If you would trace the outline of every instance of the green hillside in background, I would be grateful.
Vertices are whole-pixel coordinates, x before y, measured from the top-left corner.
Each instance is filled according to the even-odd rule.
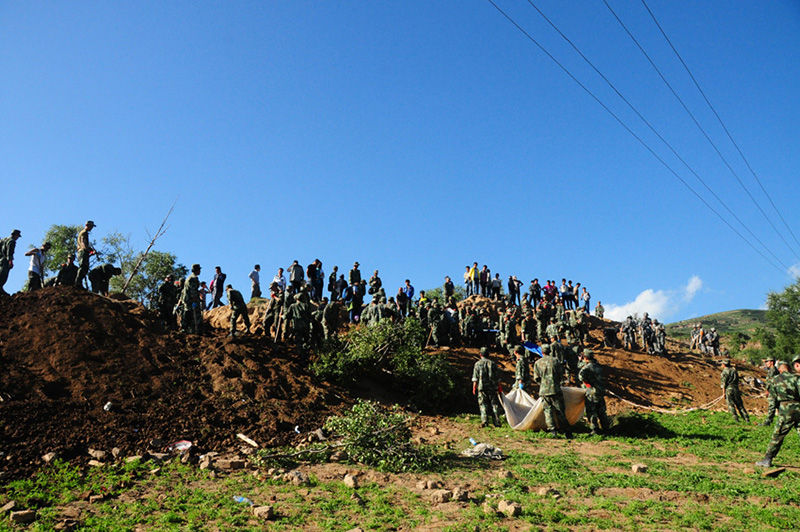
[[[706,331],[714,326],[721,335],[734,334],[738,332],[749,334],[758,326],[764,327],[766,323],[766,310],[741,309],[722,312],[671,323],[666,325],[667,333],[674,337],[689,337],[694,324],[700,322]]]

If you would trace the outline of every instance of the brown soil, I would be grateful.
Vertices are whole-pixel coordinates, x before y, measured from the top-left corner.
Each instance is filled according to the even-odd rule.
[[[327,415],[336,412],[357,395],[404,403],[402,395],[363,382],[359,390],[345,391],[317,381],[307,369],[307,361],[289,346],[275,345],[265,336],[253,335],[234,341],[227,338],[229,309],[224,307],[207,314],[207,319],[214,327],[203,336],[163,333],[154,315],[133,301],[104,297],[71,288],[50,288],[0,299],[0,480],[26,476],[42,465],[41,455],[54,451],[64,458],[88,460],[87,450],[119,447],[124,455],[139,454],[148,449],[158,451],[176,440],[188,439],[201,451],[238,449],[236,434],[241,431],[261,444],[278,445],[296,442],[295,424],[304,432],[319,427]],[[609,390],[636,404],[666,408],[684,408],[708,403],[719,396],[719,365],[710,360],[687,352],[686,346],[669,341],[670,356],[662,358],[641,353],[599,347],[603,327],[611,323],[591,318],[594,353],[605,366]],[[429,352],[443,352],[457,370],[459,398],[447,407],[454,412],[477,413],[477,405],[471,393],[471,372],[479,353],[473,348],[445,348]],[[503,382],[507,389],[513,381],[513,365],[509,355],[495,355],[503,370]],[[746,406],[763,409],[766,400],[754,397],[762,391],[743,385]],[[609,414],[631,409],[630,405],[608,396]],[[757,374],[751,368],[739,367],[741,376]],[[109,413],[102,408],[109,400],[114,406]],[[724,401],[713,408],[724,409]],[[250,315],[258,321],[256,309]],[[445,425],[448,418],[438,418]]]

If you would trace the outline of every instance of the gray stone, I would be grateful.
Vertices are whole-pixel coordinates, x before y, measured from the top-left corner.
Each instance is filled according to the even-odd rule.
[[[545,486],[544,486],[537,489],[537,494],[544,497],[547,496],[554,496],[558,495],[558,491],[552,488]]]
[[[0,508],[0,513],[6,513],[12,511],[16,506],[16,502],[12,500],[10,501]]]
[[[498,503],[498,511],[504,514],[508,517],[515,517],[521,514],[522,508],[519,503],[502,500]]]
[[[330,460],[334,462],[339,462],[347,460],[348,456],[346,452],[342,450],[337,450],[330,456]]]
[[[509,479],[513,478],[513,474],[509,471],[505,470],[502,470],[498,472],[497,477],[500,479]]]
[[[148,457],[156,461],[163,461],[167,460],[170,456],[168,453],[150,452],[149,451],[148,456]]]
[[[463,502],[469,500],[469,492],[461,487],[453,489],[453,500]]]
[[[126,456],[125,461],[126,463],[130,463],[136,461],[138,461],[142,459],[142,456],[140,455],[135,455],[127,457]]]
[[[23,510],[19,511],[15,511],[11,512],[10,517],[11,521],[15,523],[22,524],[27,524],[33,522],[36,518],[36,514],[35,510]]]
[[[307,474],[301,471],[297,470],[292,470],[283,476],[284,480],[296,486],[305,485],[309,484],[309,478]]]
[[[107,454],[105,451],[101,450],[90,449],[89,448],[88,453],[93,458],[99,461],[105,460]]]
[[[254,506],[252,510],[254,516],[263,520],[269,520],[273,519],[274,515],[274,510],[273,506]]]
[[[89,498],[89,503],[91,504],[95,504],[103,501],[105,496],[101,495],[91,495]]]
[[[631,465],[631,469],[633,473],[646,473],[648,469],[648,466],[644,464],[639,463]]]
[[[121,454],[122,450],[118,447],[114,447],[111,451],[113,458],[118,459]]]
[[[345,474],[343,481],[346,486],[353,489],[357,489],[360,483],[358,479],[355,475],[349,474]]]
[[[46,463],[49,463],[54,460],[57,456],[55,452],[49,452],[42,456],[42,460]]]
[[[97,460],[91,459],[93,460],[89,460],[88,465],[92,467],[101,467],[105,465],[105,463]]]
[[[495,515],[498,513],[489,501],[483,503],[482,508],[484,514],[491,515]]]
[[[237,470],[244,469],[246,462],[241,459],[222,459],[214,461],[214,465],[219,469],[228,470]]]
[[[445,503],[451,500],[453,496],[453,492],[449,490],[445,489],[439,489],[432,492],[431,498],[433,503]]]

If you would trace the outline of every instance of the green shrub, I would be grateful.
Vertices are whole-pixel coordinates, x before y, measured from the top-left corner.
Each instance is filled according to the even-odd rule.
[[[428,355],[421,350],[426,337],[425,331],[416,319],[410,318],[401,323],[394,323],[387,319],[375,324],[353,328],[339,342],[332,342],[323,347],[312,367],[315,374],[320,377],[342,385],[352,385],[363,379],[378,380],[391,387],[407,392],[409,402],[423,408],[443,406],[452,397],[455,389],[451,367],[442,355]]]
[[[401,472],[417,471],[435,468],[440,462],[440,458],[430,446],[416,445],[411,442],[411,432],[408,425],[408,417],[400,411],[398,407],[387,408],[371,401],[359,401],[345,415],[329,417],[323,427],[338,437],[342,438],[343,448],[351,459],[382,471]]]

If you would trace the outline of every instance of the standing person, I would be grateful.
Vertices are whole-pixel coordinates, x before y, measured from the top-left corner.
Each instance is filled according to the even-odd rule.
[[[481,428],[488,426],[490,405],[494,423],[497,427],[501,427],[500,414],[500,406],[497,394],[502,393],[502,388],[499,382],[499,378],[498,371],[494,362],[488,357],[488,350],[485,346],[480,349],[480,358],[474,365],[472,378],[473,386],[472,393],[477,396],[481,419]]]
[[[273,278],[272,282],[277,284],[278,287],[281,292],[285,291],[287,285],[286,280],[284,276],[284,269],[279,267],[276,274]]]
[[[289,279],[290,293],[297,293],[300,289],[304,283],[304,275],[302,266],[300,266],[298,260],[294,260],[287,270],[287,272],[289,275]]]
[[[89,238],[89,234],[96,225],[92,220],[88,220],[83,228],[80,232],[77,239],[77,248],[78,272],[75,283],[75,287],[83,288],[84,280],[89,270],[89,260],[91,255],[95,254],[95,250],[91,245]]]
[[[465,267],[465,272],[463,276],[465,289],[466,293],[466,297],[473,295],[472,290],[472,282],[471,277],[470,268],[467,264]]]
[[[47,252],[51,246],[50,242],[46,242],[39,248],[34,248],[25,253],[25,256],[31,256],[28,274],[28,291],[34,291],[40,289],[42,286],[42,281]]]
[[[536,308],[541,300],[541,287],[539,283],[538,278],[534,278],[529,287],[529,292],[533,308]]]
[[[312,293],[315,301],[320,302],[322,299],[325,277],[322,260],[316,258],[316,277],[313,282],[312,287]]]
[[[78,272],[78,267],[74,264],[75,258],[75,254],[71,252],[68,255],[66,263],[62,264],[57,276],[55,283],[58,286],[74,286],[76,277]]]
[[[515,384],[518,389],[523,390],[529,386],[530,376],[530,371],[529,360],[524,348],[520,345],[517,345],[514,349],[514,354],[516,358],[515,375]]]
[[[229,303],[231,307],[230,328],[230,337],[235,339],[236,333],[236,327],[239,316],[242,316],[245,327],[245,334],[249,333],[250,323],[247,306],[242,295],[239,291],[233,289],[232,285],[228,284],[226,287],[226,291]]]
[[[584,387],[586,416],[592,428],[592,433],[597,434],[607,431],[609,427],[609,423],[606,411],[606,405],[604,397],[605,393],[605,389],[602,366],[596,361],[592,350],[584,348],[581,357],[583,363],[578,374],[578,378]]]
[[[351,285],[353,284],[360,285],[362,280],[361,275],[359,268],[359,262],[355,261],[353,267],[349,273],[349,281]]]
[[[480,290],[480,273],[478,267],[478,263],[474,262],[472,267],[470,270],[470,275],[472,286],[472,290],[473,294],[478,295]]]
[[[337,295],[340,300],[344,297],[345,292],[348,288],[348,284],[344,277],[344,274],[340,274],[336,282]]]
[[[202,310],[200,306],[199,285],[200,287],[199,275],[202,267],[198,264],[192,264],[191,273],[185,280],[181,296],[181,302],[183,310],[183,315],[181,321],[182,331],[197,334],[202,334]]]
[[[399,314],[401,318],[406,318],[406,311],[408,307],[408,299],[402,287],[398,287],[398,292],[395,297],[395,301]]]
[[[491,299],[495,300],[499,300],[502,287],[502,281],[499,274],[500,273],[496,273],[491,285]]]
[[[405,315],[410,315],[414,297],[415,293],[415,289],[411,284],[409,279],[405,279],[405,284],[403,290],[407,298]]]
[[[105,263],[90,270],[88,277],[91,287],[91,292],[107,296],[109,292],[109,284],[111,277],[122,274],[122,269],[109,263]]]
[[[562,282],[559,289],[560,295],[564,305],[564,309],[573,309],[572,301],[573,296],[571,282],[569,288],[568,287],[565,278],[562,278]]]
[[[222,271],[220,266],[215,266],[215,274],[213,279],[212,290],[213,299],[211,309],[223,306],[221,301],[224,291],[226,276]]]
[[[776,361],[779,373],[773,380],[769,389],[769,395],[774,396],[778,407],[778,420],[764,458],[755,465],[762,467],[770,467],[773,459],[779,451],[785,437],[794,428],[800,432],[800,376],[790,373],[787,361]],[[800,372],[800,356],[797,356],[791,361],[796,372]]]
[[[330,301],[331,303],[338,300],[342,296],[337,283],[338,271],[338,266],[334,266],[332,271],[328,279],[328,286],[327,288],[330,294]]]
[[[375,270],[372,276],[369,281],[369,286],[368,293],[371,295],[377,294],[382,286],[382,282],[379,276],[379,271]]]
[[[206,303],[207,299],[207,295],[211,293],[211,291],[208,287],[207,283],[204,281],[200,283],[198,291],[200,297],[201,303],[201,310],[208,310],[209,308]]]
[[[17,239],[21,237],[21,233],[19,229],[14,229],[9,237],[0,240],[0,294],[7,294],[4,289],[4,286],[7,281],[10,271],[13,267],[13,261],[16,243]]]
[[[521,287],[523,283],[517,279],[515,275],[510,277],[509,282],[510,295],[511,303],[515,305],[521,305]],[[513,292],[510,291],[513,284]]]
[[[443,292],[446,303],[451,297],[455,296],[454,295],[455,288],[454,284],[449,276],[445,276],[445,281],[443,287]]]
[[[175,318],[174,309],[178,299],[173,274],[168,274],[164,280],[157,289],[157,297],[156,302],[159,315],[162,325],[166,331],[174,330],[177,326]]]
[[[763,360],[766,373],[766,382],[768,390],[772,381],[779,373],[775,365],[775,361],[774,357],[770,356]],[[775,416],[777,405],[774,396],[768,393],[768,410],[766,418],[759,426],[768,426],[772,424]]]
[[[591,297],[589,293],[585,287],[582,290],[582,292],[581,297],[584,311],[588,314],[589,314],[590,310],[590,301]]]
[[[598,318],[603,319],[604,313],[604,308],[599,300],[598,302],[595,309],[595,314]]]
[[[480,295],[484,297],[488,297],[489,291],[489,286],[491,282],[491,273],[486,264],[484,264],[480,272],[479,283],[480,281]]]
[[[261,297],[260,280],[260,270],[261,268],[259,264],[256,264],[251,272],[248,277],[251,281],[251,299]]]
[[[727,404],[729,411],[737,422],[741,419],[748,423],[750,420],[747,412],[743,405],[739,388],[739,378],[737,370],[731,363],[729,359],[725,359],[722,363],[724,368],[721,374],[721,386],[726,399]]]
[[[538,382],[540,386],[539,394],[542,401],[547,429],[553,436],[557,435],[559,426],[564,432],[568,440],[572,438],[572,433],[565,415],[564,399],[560,384],[564,376],[563,365],[555,358],[550,355],[550,346],[543,344],[542,349],[543,356],[535,362],[533,375],[534,381]]]

